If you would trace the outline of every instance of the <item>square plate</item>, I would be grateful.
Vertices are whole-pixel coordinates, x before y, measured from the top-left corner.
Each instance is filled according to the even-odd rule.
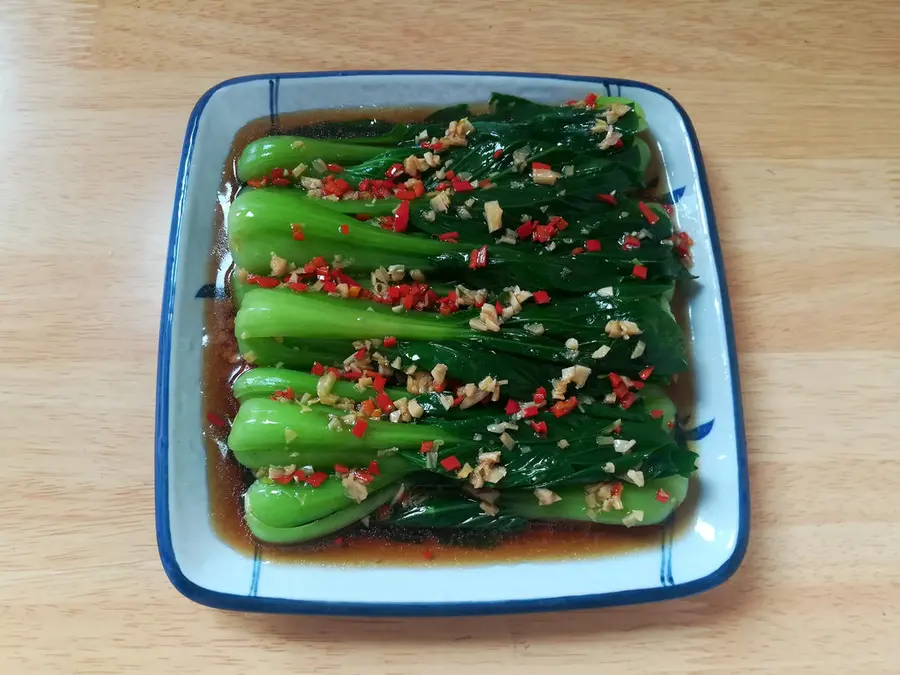
[[[217,84],[200,98],[189,119],[177,178],[161,318],[157,392],[155,466],[157,539],[162,563],[173,585],[186,596],[208,606],[233,610],[370,615],[439,615],[570,609],[661,600],[703,591],[726,581],[738,567],[746,549],[749,526],[749,492],[740,389],[725,276],[706,177],[695,132],[683,108],[663,90],[642,83],[617,79],[514,73],[395,71],[272,74],[237,78]],[[234,550],[216,536],[210,522],[202,424],[202,378],[203,294],[197,292],[207,281],[214,206],[224,162],[236,132],[251,120],[268,115],[275,122],[280,112],[350,107],[444,106],[460,102],[486,101],[494,90],[550,103],[582,98],[590,91],[631,98],[642,105],[661,154],[671,191],[659,199],[673,205],[680,227],[693,237],[698,291],[691,296],[687,312],[697,396],[687,437],[701,455],[698,500],[675,535],[670,521],[658,546],[603,557],[449,567],[367,567],[263,562]]]

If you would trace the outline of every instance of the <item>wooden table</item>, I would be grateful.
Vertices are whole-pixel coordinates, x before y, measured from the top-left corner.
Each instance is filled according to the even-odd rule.
[[[321,673],[458,673],[461,666],[493,673],[851,673],[900,672],[896,646],[900,631],[900,527],[898,454],[900,390],[900,5],[894,2],[606,3],[566,0],[447,5],[434,13],[352,1],[287,12],[284,3],[9,1],[0,8],[0,174],[6,206],[0,210],[0,257],[6,290],[0,300],[2,454],[6,487],[0,518],[0,669],[4,673],[244,673],[261,666]],[[153,517],[152,448],[159,306],[175,172],[189,110],[202,91],[223,78],[260,71],[398,67],[520,70],[613,75],[652,82],[672,92],[693,116],[706,157],[730,281],[744,391],[753,492],[752,540],[744,565],[727,585],[704,595],[664,604],[565,614],[453,620],[352,620],[231,614],[202,608],[181,597],[167,582],[157,557]]]

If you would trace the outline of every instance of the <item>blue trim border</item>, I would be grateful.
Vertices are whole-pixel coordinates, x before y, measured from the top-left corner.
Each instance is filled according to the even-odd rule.
[[[502,614],[580,609],[653,602],[683,597],[706,591],[727,581],[742,563],[748,545],[750,522],[750,497],[746,442],[739,374],[731,310],[719,237],[706,173],[696,132],[687,113],[677,100],[660,88],[634,80],[542,73],[470,71],[396,70],[378,71],[355,70],[351,71],[261,74],[238,77],[218,83],[203,94],[195,105],[189,117],[177,175],[162,300],[157,371],[155,439],[155,511],[158,549],[163,568],[174,587],[188,598],[208,607],[235,611],[356,616],[452,616]],[[271,86],[281,80],[363,76],[369,75],[461,75],[563,80],[607,88],[627,86],[644,89],[664,97],[672,103],[684,121],[694,156],[710,233],[710,240],[720,286],[727,346],[731,372],[737,446],[739,518],[737,539],[730,557],[717,569],[701,579],[674,585],[671,575],[671,558],[663,562],[662,587],[578,596],[492,602],[426,603],[383,604],[359,602],[347,603],[327,603],[256,596],[259,573],[254,573],[249,596],[212,591],[188,579],[182,571],[175,556],[170,529],[168,477],[169,358],[175,298],[175,275],[186,189],[199,121],[210,98],[219,90],[244,82],[269,80],[272,111],[277,103],[277,86]]]

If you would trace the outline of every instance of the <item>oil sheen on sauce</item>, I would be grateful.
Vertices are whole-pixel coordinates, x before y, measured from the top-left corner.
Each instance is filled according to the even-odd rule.
[[[391,122],[421,120],[431,110],[405,109],[344,109],[280,115],[280,127],[274,130],[268,117],[254,120],[237,132],[224,167],[215,209],[215,225],[208,281],[214,290],[205,302],[204,377],[204,424],[211,523],[218,536],[233,548],[251,557],[258,550],[263,560],[336,565],[375,565],[444,564],[463,565],[543,559],[568,559],[610,555],[640,548],[659,546],[663,536],[661,525],[628,529],[584,523],[570,524],[532,524],[524,531],[484,545],[447,543],[426,532],[398,532],[394,537],[387,528],[357,526],[320,541],[292,546],[268,545],[254,541],[243,520],[242,494],[253,478],[229,453],[226,441],[228,429],[209,422],[208,414],[230,422],[238,410],[230,389],[235,378],[248,367],[239,359],[233,328],[235,311],[227,294],[226,282],[232,263],[228,249],[225,222],[238,185],[235,175],[235,161],[248,142],[274,132],[313,136],[328,136],[328,122],[367,119]],[[671,394],[681,409],[693,399],[690,378],[683,376]],[[695,505],[698,485],[693,480],[688,501],[679,508],[679,514],[691,511]],[[650,166],[653,172],[664,177],[658,154]],[[680,323],[685,318],[683,304],[672,304]],[[692,518],[686,516],[677,519],[683,528]]]

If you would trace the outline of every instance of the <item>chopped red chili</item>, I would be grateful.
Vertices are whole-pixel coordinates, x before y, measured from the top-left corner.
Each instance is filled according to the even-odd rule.
[[[404,201],[394,210],[393,227],[394,231],[398,232],[402,232],[406,230],[408,225],[410,205],[408,201]]]
[[[642,242],[638,238],[632,235],[628,235],[624,237],[622,247],[623,250],[631,250],[635,249],[640,248]]]
[[[456,456],[450,456],[441,460],[440,463],[443,468],[448,471],[455,471],[461,468],[461,464],[459,460]]]
[[[502,149],[498,149],[494,151],[493,155],[493,159],[498,159],[503,155],[503,151]]]
[[[456,176],[454,171],[452,170],[447,170],[445,174],[446,178],[451,180],[455,178]]]
[[[357,350],[354,354],[354,358],[357,360],[362,360],[365,356],[367,352],[366,348],[364,347]]]
[[[604,202],[613,206],[617,205],[616,197],[612,194],[596,194],[596,200]]]
[[[350,370],[342,373],[342,377],[347,380],[357,380],[362,377],[362,373],[359,371]]]
[[[291,185],[290,181],[285,178],[273,178],[271,181],[271,185],[279,187],[286,187]]]
[[[339,227],[339,230],[342,235],[346,235],[349,234],[349,225],[345,224],[341,224]]]
[[[549,170],[551,169],[550,165],[540,162],[532,162],[532,170]]]
[[[222,427],[226,426],[226,421],[221,417],[215,413],[209,412],[207,415],[207,420],[212,424],[217,427]]]
[[[598,97],[596,93],[589,93],[585,98],[584,102],[587,108],[595,108]]]
[[[273,400],[285,399],[290,400],[295,400],[295,395],[291,387],[289,387],[284,390],[279,390],[274,392],[270,397]]]
[[[374,377],[372,386],[376,391],[383,392],[386,382],[386,378],[379,374]]]
[[[612,387],[615,388],[619,386],[622,382],[621,376],[614,372],[610,372],[608,375],[608,378]]]
[[[433,451],[434,447],[434,441],[425,441],[421,444],[419,452],[424,454]]]
[[[358,419],[354,425],[352,429],[352,434],[358,438],[361,438],[364,434],[367,428],[368,422],[362,419]]]
[[[315,488],[319,487],[327,479],[329,475],[324,472],[318,471],[309,475],[306,479],[306,483]]]
[[[660,419],[664,415],[664,411],[656,409],[650,411],[650,416],[655,419]]]
[[[400,189],[395,192],[395,196],[399,199],[404,200],[412,200],[416,198],[416,194],[413,190],[405,189]]]
[[[670,497],[669,493],[661,488],[656,492],[656,500],[664,504],[668,502]]]
[[[573,396],[564,401],[559,401],[550,408],[550,412],[556,417],[559,418],[568,414],[577,407],[578,402],[576,397]]]
[[[389,336],[384,338],[383,345],[386,347],[392,347],[396,345],[397,343],[397,338],[393,336]]]
[[[320,376],[324,375],[325,369],[324,365],[318,362],[314,362],[314,363],[311,369],[311,372],[313,375]]]
[[[550,297],[548,293],[544,290],[540,290],[535,292],[533,296],[536,303],[539,304],[546,304],[550,302]]]
[[[297,282],[293,283],[289,283],[288,288],[296,292],[302,292],[308,290],[308,284],[301,282]]]
[[[376,397],[376,402],[381,410],[386,414],[390,412],[394,408],[393,403],[388,395],[384,392],[380,392]]]
[[[376,460],[372,460],[368,467],[368,471],[375,476],[380,476],[380,469]]]
[[[643,279],[647,279],[648,270],[645,266],[641,265],[635,265],[632,271],[632,275],[637,278]]]
[[[586,247],[588,251],[593,252],[598,252],[602,250],[602,246],[599,240],[592,239],[586,241]]]
[[[547,423],[543,421],[539,421],[537,422],[532,422],[530,423],[532,427],[536,434],[543,435],[547,434]]]
[[[671,429],[675,427],[675,422],[674,420],[670,420],[667,424],[667,428]]]
[[[393,181],[404,173],[404,168],[402,164],[399,163],[395,163],[385,172],[386,178]]]
[[[425,189],[424,184],[420,181],[416,181],[413,185],[413,190],[417,198],[425,194]]]
[[[451,407],[455,407],[460,405],[463,399],[464,401],[464,396],[457,396],[453,401]]]
[[[451,181],[451,185],[453,189],[457,192],[462,192],[473,191],[475,188],[473,184],[468,181],[453,177]],[[449,171],[448,176],[449,178]]]
[[[527,419],[529,418],[536,417],[539,413],[539,409],[535,406],[530,406],[523,409],[523,417]]]
[[[545,387],[541,386],[535,392],[533,396],[533,401],[538,404],[546,402],[547,396],[547,392]]]
[[[560,216],[551,216],[548,221],[548,225],[552,225],[557,229],[561,231],[566,229],[568,227],[568,223],[565,219]]]
[[[335,464],[334,467],[335,472],[339,474],[346,474],[350,471],[348,467],[344,465],[340,464]]]
[[[275,482],[283,485],[292,482],[293,478],[289,475],[284,475],[280,476],[273,476],[272,479]]]
[[[654,366],[648,366],[639,372],[639,376],[641,380],[647,380],[650,376],[654,370]]]
[[[636,395],[629,391],[622,397],[620,404],[623,409],[629,409],[636,399]]]
[[[281,282],[278,278],[262,276],[252,274],[248,274],[247,279],[247,283],[258,285],[263,288],[273,288],[279,286]]]
[[[263,186],[265,184],[264,183],[263,179],[248,179],[247,184],[251,187],[255,188],[259,188]]]
[[[469,256],[469,268],[473,269],[486,267],[487,263],[487,244],[478,249],[473,249]]]
[[[505,411],[507,415],[512,415],[519,412],[520,408],[519,404],[514,400],[510,399],[507,403],[505,407]]]
[[[529,220],[524,223],[517,228],[517,232],[519,239],[526,239],[531,236],[535,228],[535,223]]]
[[[654,211],[645,203],[643,201],[639,203],[639,209],[644,217],[650,225],[656,224],[659,220],[659,215]]]
[[[582,247],[577,247],[571,250],[572,255],[578,255],[582,254],[586,252],[586,249]]]
[[[301,469],[297,469],[292,475],[300,482],[306,481],[307,475],[305,471]]]
[[[451,241],[455,242],[458,238],[460,234],[456,231],[451,232],[443,233],[438,236],[439,241]]]
[[[623,483],[616,483],[611,486],[611,496],[617,496],[621,495],[623,488]]]
[[[632,381],[632,385],[630,386],[636,390],[640,390],[644,388],[645,384],[644,382],[640,381]]]
[[[532,234],[532,240],[536,242],[545,243],[550,241],[550,240],[556,232],[556,227],[549,223],[545,225],[534,225],[534,230]]]
[[[334,163],[329,163],[326,165],[329,172],[336,173],[340,173],[344,172],[344,167],[338,164]]]

